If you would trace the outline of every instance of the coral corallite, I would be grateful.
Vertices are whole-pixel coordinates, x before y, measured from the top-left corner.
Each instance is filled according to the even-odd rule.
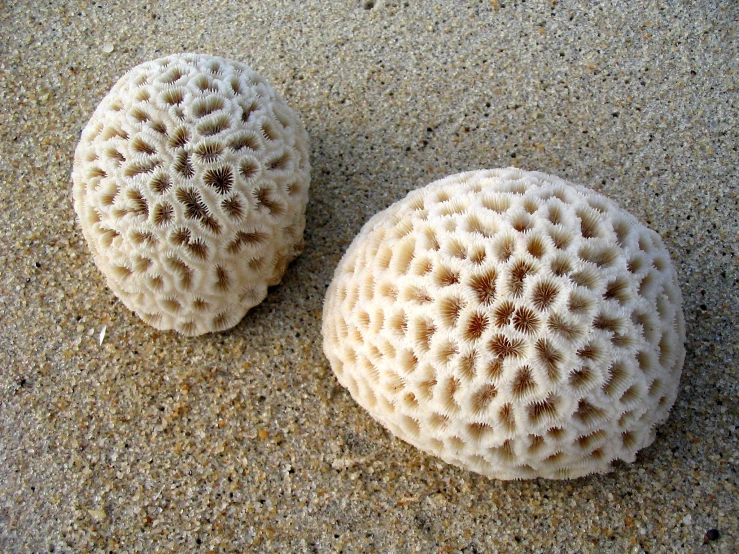
[[[125,74],[102,101],[83,131],[76,150],[72,176],[74,205],[79,221],[96,263],[107,279],[108,285],[124,304],[152,326],[193,335],[230,328],[267,295],[267,287],[279,283],[289,263],[301,253],[310,178],[307,135],[297,115],[261,76],[241,63],[207,55],[179,54],[144,63]]]
[[[497,479],[572,478],[610,470],[613,460],[634,461],[636,452],[654,442],[656,426],[665,421],[675,400],[684,356],[684,323],[676,274],[660,237],[602,195],[553,176],[510,168],[453,175],[416,191],[374,217],[363,228],[339,263],[325,300],[323,326],[325,352],[336,375],[358,403],[398,437],[453,464]]]

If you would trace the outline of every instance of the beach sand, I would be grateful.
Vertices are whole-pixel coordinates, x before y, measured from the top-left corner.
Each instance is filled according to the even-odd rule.
[[[396,1],[156,2],[7,2],[0,14],[0,499],[0,552],[736,552],[739,541],[739,442],[738,139],[739,4],[702,1],[662,7],[663,2],[400,2]],[[554,174],[604,193],[661,234],[678,269],[688,330],[687,355],[678,400],[653,445],[610,474],[565,481],[500,482],[455,468],[394,438],[366,414],[337,383],[321,350],[320,322],[323,297],[337,262],[364,221],[410,191],[450,173],[513,165]],[[93,263],[72,211],[70,174],[74,147],[92,111],[122,73],[143,61],[182,51],[209,53],[245,62],[266,77],[300,115],[310,135],[312,178],[305,251],[266,299],[229,332],[192,338],[151,329],[116,300]],[[703,543],[708,529],[719,529],[720,538]]]

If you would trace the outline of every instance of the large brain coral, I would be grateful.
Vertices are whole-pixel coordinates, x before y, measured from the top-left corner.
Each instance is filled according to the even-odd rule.
[[[457,174],[417,190],[373,218],[363,227],[337,268],[324,306],[324,350],[338,379],[367,411],[398,437],[453,464],[499,479],[570,478],[609,470],[613,460],[634,461],[636,452],[654,441],[656,425],[665,421],[675,400],[684,356],[684,325],[676,274],[659,236],[600,194],[542,173],[505,169]]]
[[[174,329],[189,336],[225,329],[235,325],[250,308],[264,300],[268,286],[279,283],[289,263],[302,252],[309,179],[307,135],[297,115],[261,76],[241,63],[207,55],[180,54],[141,64],[123,76],[103,99],[84,130],[75,153],[73,176],[74,205],[83,231],[96,262],[114,293],[146,322],[160,329]]]

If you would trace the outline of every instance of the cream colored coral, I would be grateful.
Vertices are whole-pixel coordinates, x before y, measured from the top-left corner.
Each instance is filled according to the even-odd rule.
[[[338,379],[365,409],[398,437],[453,464],[499,479],[568,478],[609,470],[613,460],[633,461],[637,451],[653,442],[657,425],[665,420],[675,399],[684,356],[684,324],[676,275],[660,237],[602,195],[553,176],[511,168],[454,175],[416,191],[374,217],[363,227],[337,268],[326,297],[323,322],[324,350]]]
[[[95,260],[114,293],[146,322],[160,329],[174,329],[189,336],[225,329],[235,325],[250,308],[264,300],[268,287],[280,282],[288,264],[302,251],[309,177],[307,134],[297,115],[262,77],[242,63],[206,55],[180,54],[144,63],[124,75],[101,102],[83,132],[76,150],[72,177],[75,210]]]

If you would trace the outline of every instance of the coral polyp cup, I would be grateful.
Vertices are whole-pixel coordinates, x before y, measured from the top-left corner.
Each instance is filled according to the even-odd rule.
[[[458,174],[428,185],[373,217],[356,237],[337,268],[325,299],[323,324],[324,350],[338,379],[361,406],[398,437],[453,464],[497,479],[572,478],[609,470],[614,460],[634,461],[636,452],[654,442],[656,426],[666,420],[676,397],[684,355],[684,323],[676,274],[659,236],[602,195],[553,176],[511,168]]]

